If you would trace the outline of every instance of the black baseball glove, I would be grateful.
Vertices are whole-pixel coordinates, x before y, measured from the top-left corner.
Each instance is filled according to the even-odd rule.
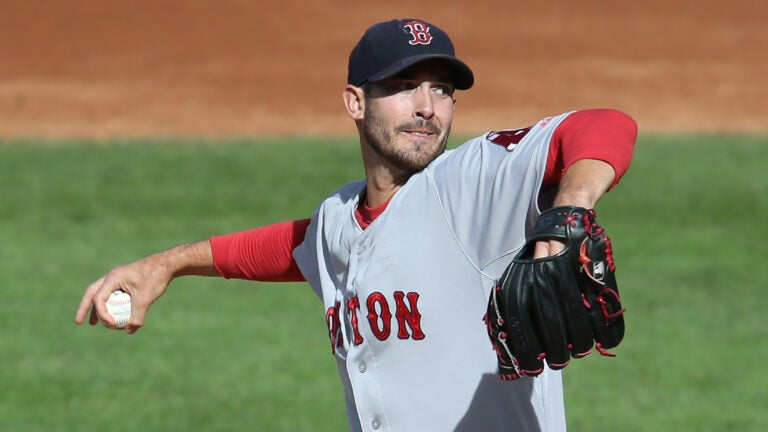
[[[541,214],[524,246],[506,269],[490,296],[486,319],[489,334],[498,358],[500,378],[511,381],[525,375],[536,376],[543,371],[544,361],[553,369],[561,369],[567,365],[571,357],[578,358],[586,356],[594,347],[603,355],[614,356],[606,350],[615,347],[621,342],[624,332],[623,312],[615,279],[615,268],[610,241],[603,228],[597,224],[594,210],[570,206],[551,208]],[[545,258],[533,259],[536,241],[555,239],[565,242],[565,248],[561,253]]]

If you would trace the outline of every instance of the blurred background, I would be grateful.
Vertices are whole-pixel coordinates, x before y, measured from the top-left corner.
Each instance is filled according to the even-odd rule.
[[[535,1],[527,0],[429,1],[366,1],[136,0],[128,2],[106,2],[98,0],[0,0],[0,137],[39,136],[111,137],[116,136],[245,136],[262,134],[325,135],[351,134],[353,130],[342,109],[339,95],[345,84],[347,55],[368,25],[386,19],[413,16],[433,22],[453,36],[458,55],[474,68],[477,78],[475,89],[460,95],[455,131],[465,133],[529,124],[544,116],[583,107],[613,106],[624,110],[636,117],[643,131],[765,131],[768,117],[768,56],[768,4],[761,0]]]

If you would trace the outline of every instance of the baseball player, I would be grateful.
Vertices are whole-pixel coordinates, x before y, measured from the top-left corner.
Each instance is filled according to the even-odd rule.
[[[566,430],[561,372],[546,367],[540,374],[509,381],[498,378],[498,356],[489,340],[486,316],[491,291],[543,211],[557,205],[592,209],[600,198],[618,182],[630,163],[638,128],[629,116],[613,109],[582,110],[547,117],[528,127],[491,131],[446,152],[446,144],[454,114],[457,90],[471,89],[475,78],[469,66],[457,58],[449,35],[433,24],[418,19],[399,19],[374,24],[364,34],[349,55],[348,82],[343,91],[343,103],[359,134],[365,178],[343,186],[323,200],[310,218],[284,222],[180,245],[112,270],[87,288],[75,316],[79,325],[90,311],[89,323],[116,327],[104,304],[111,292],[121,289],[132,295],[132,314],[124,331],[134,333],[143,325],[147,311],[174,278],[184,275],[202,275],[263,281],[307,281],[322,302],[332,351],[344,389],[349,426],[352,431],[560,431]],[[545,239],[534,244],[537,259],[558,254],[566,247],[561,240]]]

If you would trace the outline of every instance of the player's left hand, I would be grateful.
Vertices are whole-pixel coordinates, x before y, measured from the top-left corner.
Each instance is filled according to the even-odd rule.
[[[543,241],[539,241],[535,243],[533,258],[535,259],[544,258],[555,255],[561,252],[565,249],[565,243],[558,240],[553,239],[551,240]]]
[[[612,355],[606,349],[618,346],[624,335],[623,312],[614,276],[615,268],[610,240],[603,229],[597,223],[594,211],[574,206],[562,206],[548,210],[539,217],[525,246],[509,265],[491,293],[486,317],[489,335],[497,354],[500,376],[508,381],[525,375],[534,376],[542,373],[545,361],[551,369],[560,369],[566,366],[571,358],[579,358],[588,355],[594,346],[602,355]]]

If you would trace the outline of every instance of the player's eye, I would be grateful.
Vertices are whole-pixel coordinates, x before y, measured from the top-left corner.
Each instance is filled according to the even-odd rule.
[[[439,85],[434,88],[434,91],[439,94],[443,96],[450,96],[453,94],[453,90],[450,86],[444,85]]]
[[[404,80],[397,80],[393,79],[391,80],[387,80],[383,82],[378,83],[377,87],[386,94],[391,95],[397,93],[401,93],[411,91],[417,87],[412,82]]]

